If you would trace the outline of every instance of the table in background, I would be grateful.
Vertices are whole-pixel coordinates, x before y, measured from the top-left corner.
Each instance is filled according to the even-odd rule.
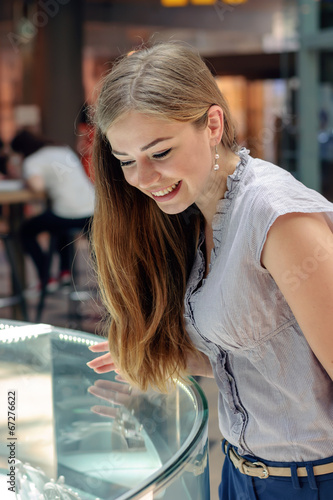
[[[6,220],[9,232],[12,236],[15,242],[14,253],[13,257],[16,264],[16,268],[23,288],[25,285],[25,274],[24,255],[18,235],[19,229],[25,217],[24,212],[24,205],[32,203],[39,203],[46,200],[45,194],[37,193],[22,187],[22,188],[10,190],[7,191],[0,188],[0,206],[8,206],[8,217]],[[16,319],[20,319],[20,309],[18,306],[14,306],[14,316]],[[2,185],[7,181],[1,181]]]

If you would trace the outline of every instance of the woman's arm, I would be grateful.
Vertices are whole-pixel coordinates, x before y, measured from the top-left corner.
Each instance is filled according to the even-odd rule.
[[[294,314],[312,350],[333,381],[333,235],[323,214],[307,214],[293,213],[279,217],[270,229],[262,254],[262,264],[270,273],[280,289]]]
[[[199,376],[211,378],[214,378],[212,368],[208,357],[202,353],[197,353],[197,355],[193,355],[188,358],[188,363],[187,365],[188,373],[193,376]]]

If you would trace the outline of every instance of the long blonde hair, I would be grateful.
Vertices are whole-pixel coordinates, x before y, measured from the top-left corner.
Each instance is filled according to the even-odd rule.
[[[145,390],[151,385],[164,392],[173,378],[185,377],[188,356],[197,353],[186,332],[183,313],[186,282],[193,263],[201,216],[199,211],[194,205],[179,215],[168,215],[162,212],[154,201],[125,181],[119,161],[111,154],[111,147],[106,138],[107,129],[130,110],[184,122],[191,122],[200,127],[207,124],[207,112],[211,105],[218,104],[224,111],[224,131],[221,143],[228,149],[235,150],[237,146],[234,129],[226,101],[220,92],[210,71],[197,53],[187,45],[170,42],[156,45],[136,51],[132,55],[121,58],[103,80],[94,115],[96,130],[93,155],[95,168],[96,204],[92,229],[94,250],[99,281],[103,299],[110,316],[108,331],[110,352],[116,365],[127,380]]]

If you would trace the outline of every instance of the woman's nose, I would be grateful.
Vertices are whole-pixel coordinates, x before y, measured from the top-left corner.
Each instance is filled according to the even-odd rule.
[[[138,187],[143,189],[147,189],[152,186],[156,186],[156,182],[160,179],[160,174],[155,170],[154,166],[147,162],[141,162],[137,164],[137,177]]]

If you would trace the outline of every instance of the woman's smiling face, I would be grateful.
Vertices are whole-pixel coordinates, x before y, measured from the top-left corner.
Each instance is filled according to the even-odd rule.
[[[112,124],[107,132],[107,137],[111,145],[113,155],[120,160],[125,179],[128,183],[156,201],[161,210],[169,214],[179,214],[195,202],[200,207],[200,201],[207,198],[207,194],[210,190],[216,174],[212,168],[213,160],[213,147],[216,141],[213,137],[209,126],[199,129],[189,122],[183,122],[161,119],[137,112],[131,111]]]

